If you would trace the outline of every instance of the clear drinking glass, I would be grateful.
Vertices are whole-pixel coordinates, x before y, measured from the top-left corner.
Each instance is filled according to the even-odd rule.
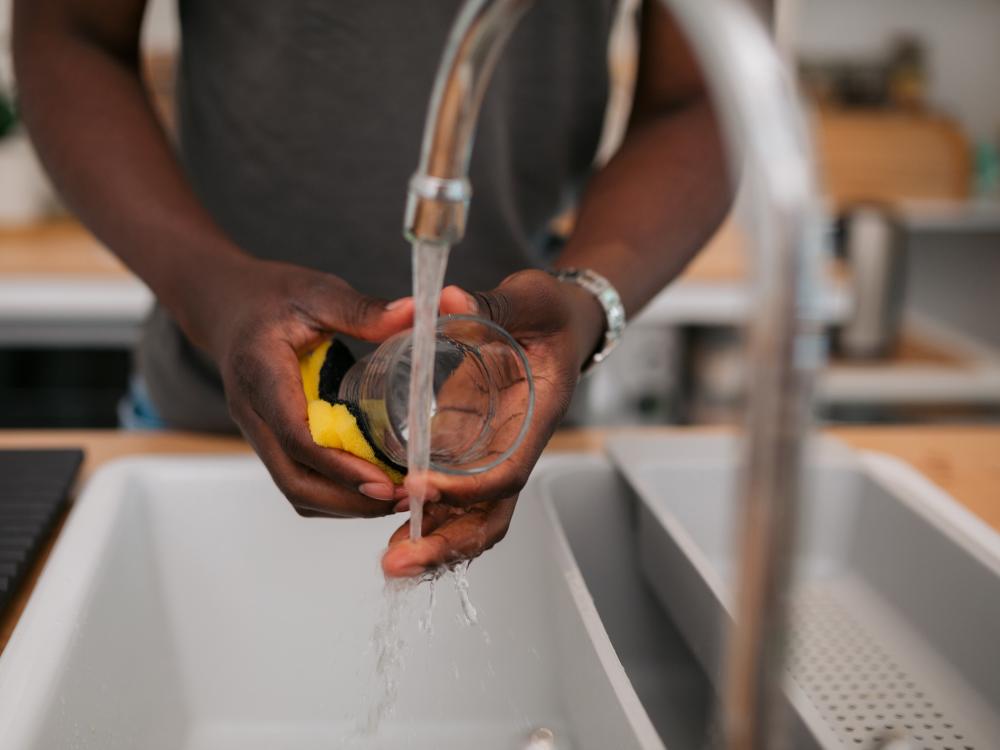
[[[468,315],[453,315],[440,318],[437,325],[433,401],[431,415],[431,470],[451,474],[475,474],[490,470],[513,454],[526,434],[534,411],[535,393],[530,366],[523,349],[505,330],[491,321]],[[386,340],[371,354],[358,361],[345,375],[339,387],[339,398],[356,406],[367,432],[379,450],[397,464],[406,466],[407,424],[412,345],[412,331],[405,331]]]

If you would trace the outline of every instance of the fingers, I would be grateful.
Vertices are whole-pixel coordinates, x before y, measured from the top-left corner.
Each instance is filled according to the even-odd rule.
[[[478,306],[474,297],[469,293],[457,286],[451,285],[442,290],[440,301],[440,312],[444,315],[460,314],[469,315],[475,315],[479,314]]]
[[[443,503],[461,507],[467,507],[483,501],[494,501],[517,494],[529,480],[531,473],[567,408],[573,392],[573,381],[560,386],[556,380],[542,381],[536,376],[536,395],[535,410],[529,426],[520,445],[511,456],[496,466],[482,473],[469,475],[434,472],[428,473],[428,483],[437,490]],[[508,432],[500,428],[497,433],[497,450],[511,443],[509,432],[518,428],[522,421],[518,407],[512,406],[508,410],[512,417]]]
[[[278,344],[270,351],[253,352],[235,358],[232,377],[235,381],[229,397],[231,411],[237,422],[243,425],[255,416],[264,422],[283,452],[291,459],[327,477],[355,487],[365,484],[386,485],[392,493],[392,483],[384,472],[372,464],[342,451],[332,450],[316,445],[308,428],[307,407],[297,358],[293,350],[285,344]]]
[[[317,328],[331,332],[338,332],[359,339],[370,341],[381,341],[411,326],[413,317],[413,301],[408,296],[391,302],[362,294],[335,276],[324,276],[322,282],[315,285],[306,293],[306,298],[298,301],[299,309]]]
[[[481,474],[463,475],[433,472],[428,475],[428,483],[436,489],[442,504],[463,508],[468,508],[482,502],[494,502],[518,493],[523,489],[550,436],[548,429],[545,433],[529,430],[522,445],[515,454],[499,465]]]
[[[506,535],[517,501],[516,495],[493,503],[482,503],[464,510],[460,510],[437,504],[426,506],[422,538],[415,542],[409,540],[409,524],[404,524],[392,536],[389,547],[382,560],[383,572],[390,577],[411,577],[418,576],[436,567],[476,557],[493,547]]]
[[[266,280],[257,299],[244,299],[244,314],[234,316],[219,355],[230,412],[263,459],[276,483],[299,511],[351,516],[386,515],[403,496],[384,472],[374,465],[348,453],[317,446],[310,433],[298,357],[332,333],[379,341],[412,325],[413,303],[408,297],[391,303],[360,294],[338,277],[284,264],[266,264]]]
[[[422,520],[422,536],[428,535],[451,517],[459,515],[462,511],[448,506],[427,504],[424,509]],[[395,544],[409,539],[411,523],[409,519],[391,535],[389,542],[390,547]]]
[[[447,287],[442,294],[441,312],[458,313],[474,313],[490,319],[514,335],[524,348],[531,363],[536,395],[535,408],[531,426],[517,451],[500,465],[482,474],[470,476],[433,473],[431,482],[440,490],[444,503],[465,507],[484,501],[496,500],[518,493],[527,481],[531,470],[568,407],[578,379],[578,363],[568,327],[568,313],[566,301],[558,281],[541,271],[525,271],[510,276],[497,288],[489,292],[470,294],[457,287]],[[502,412],[514,418],[518,416],[518,403],[512,403]],[[498,434],[496,445],[501,447],[505,434]]]
[[[476,304],[476,313],[491,320],[520,340],[523,334],[533,338],[548,335],[561,329],[566,323],[566,310],[558,281],[545,272],[532,270],[519,272],[508,277],[494,290],[486,292],[476,292],[472,294]]]
[[[386,500],[373,499],[362,494],[357,488],[322,475],[314,470],[293,460],[285,451],[266,423],[256,415],[247,414],[240,425],[254,449],[261,458],[275,483],[300,515],[311,517],[317,515],[345,518],[352,517],[379,517],[393,513],[395,503],[393,486],[385,479],[389,489]]]

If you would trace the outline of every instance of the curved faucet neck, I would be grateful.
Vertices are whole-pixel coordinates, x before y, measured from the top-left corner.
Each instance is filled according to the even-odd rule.
[[[809,305],[815,298],[821,231],[810,142],[790,78],[760,22],[742,0],[664,0],[696,52],[723,118],[732,160],[745,162],[754,189],[749,233],[755,246],[755,288],[749,329],[748,402],[740,500],[742,518],[739,525],[740,558],[735,627],[729,639],[724,697],[726,747],[751,750],[779,747],[783,650],[787,615],[786,596],[790,574],[813,373],[820,363],[819,326]],[[427,118],[420,164],[410,183],[404,232],[411,241],[451,245],[462,239],[471,191],[467,175],[475,127],[486,86],[506,41],[532,0],[466,0],[451,34],[438,73]]]
[[[410,240],[453,245],[463,238],[468,205],[472,195],[468,172],[476,126],[485,92],[506,42],[523,15],[536,0],[468,0],[462,8],[450,34],[435,81],[425,126],[419,167],[411,179],[403,234]]]

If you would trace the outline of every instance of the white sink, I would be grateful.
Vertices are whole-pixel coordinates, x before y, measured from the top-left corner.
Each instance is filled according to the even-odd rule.
[[[451,580],[441,579],[432,639],[416,629],[426,587],[404,630],[409,641],[396,710],[374,737],[356,732],[378,694],[370,640],[383,598],[378,562],[383,545],[403,516],[375,521],[306,520],[295,515],[254,458],[175,458],[127,459],[105,467],[92,479],[73,511],[0,664],[0,745],[6,750],[157,748],[176,750],[367,748],[524,748],[531,731],[544,726],[554,731],[557,748],[658,749],[664,746],[638,698],[598,616],[552,506],[526,492],[508,540],[471,566],[471,597],[480,610],[482,629],[462,624]]]
[[[912,747],[924,750],[997,750],[1000,738],[1000,537],[907,465],[884,455],[858,452],[832,440],[817,440],[810,451],[795,582],[790,598],[793,620],[787,693],[795,712],[796,748],[878,748],[894,737],[908,737]],[[723,632],[730,622],[735,580],[734,519],[738,445],[729,435],[686,435],[640,439],[620,438],[609,442],[611,453],[638,496],[637,544],[646,578],[713,679],[721,672]]]
[[[373,737],[357,733],[379,695],[370,640],[384,600],[378,562],[384,541],[402,519],[331,521],[296,517],[253,457],[128,459],[102,469],[80,497],[0,664],[0,749],[5,750],[115,750],[119,748],[214,750],[524,749],[533,729],[552,729],[558,750],[684,750],[701,746],[710,719],[732,562],[729,511],[734,479],[733,443],[721,437],[684,437],[612,444],[626,476],[600,455],[573,455],[544,458],[523,494],[508,539],[472,565],[469,577],[482,628],[463,625],[451,579],[439,580],[432,638],[415,626],[425,609],[426,585],[405,618],[406,656],[396,709]],[[789,695],[796,712],[794,748],[840,747],[849,728],[850,746],[871,750],[899,712],[918,748],[1000,748],[996,628],[1000,621],[1000,540],[919,476],[890,460],[826,444],[816,457],[797,606],[811,630],[795,632]],[[891,682],[900,671],[908,677],[893,691],[916,694],[880,718],[889,692],[839,719],[870,682]],[[866,652],[881,666],[863,682],[857,656]],[[836,675],[856,675],[834,694],[823,687]]]

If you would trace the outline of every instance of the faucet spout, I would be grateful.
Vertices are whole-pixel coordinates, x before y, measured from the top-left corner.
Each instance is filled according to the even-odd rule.
[[[463,238],[471,190],[468,175],[471,152],[480,108],[490,79],[507,40],[522,16],[533,4],[535,0],[468,0],[463,6],[451,32],[435,81],[425,127],[419,167],[410,182],[403,234],[410,240],[453,245]]]

